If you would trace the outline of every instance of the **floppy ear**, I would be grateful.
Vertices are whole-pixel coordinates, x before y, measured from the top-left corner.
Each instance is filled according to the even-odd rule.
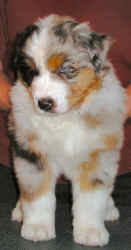
[[[14,73],[14,79],[16,80],[18,76],[18,72],[20,71],[24,64],[24,52],[22,50],[24,47],[25,43],[27,39],[27,38],[31,36],[33,32],[38,30],[38,26],[34,24],[29,26],[21,33],[19,33],[17,34],[12,46],[11,54],[9,60],[9,66],[10,70]]]
[[[107,52],[111,46],[113,40],[109,36],[105,34],[101,34],[96,32],[92,32],[90,27],[89,23],[84,23],[77,25],[74,30],[73,33],[74,42],[78,45],[84,48],[85,49],[90,50],[88,49],[101,51],[105,50]]]
[[[72,34],[74,42],[76,45],[84,48],[87,48],[88,45],[87,44],[90,32],[91,32],[90,26],[88,22],[84,23],[81,23],[75,27]]]
[[[108,52],[110,48],[113,43],[113,39],[109,36],[105,34],[101,34],[96,32],[93,32],[91,31],[89,23],[83,23],[79,25],[74,29],[73,37],[74,41],[74,43],[78,46],[82,48],[88,55],[90,59],[90,61],[93,65],[94,66],[96,71],[99,72],[102,67],[108,54]]]

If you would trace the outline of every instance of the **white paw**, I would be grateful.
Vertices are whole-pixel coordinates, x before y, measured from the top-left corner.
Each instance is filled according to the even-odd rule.
[[[20,202],[18,201],[15,208],[14,208],[12,212],[11,219],[14,221],[21,222],[23,218],[22,211],[21,212]]]
[[[108,208],[105,216],[105,220],[108,221],[114,221],[119,219],[120,215],[119,211],[115,206],[113,207],[109,209]]]
[[[102,246],[106,245],[109,241],[109,234],[107,230],[106,230],[104,226],[99,227],[101,228],[88,228],[85,230],[80,230],[79,228],[79,231],[74,232],[74,238],[75,242],[83,245],[94,246]]]
[[[55,238],[55,234],[54,229],[52,230],[48,230],[50,229],[46,227],[48,226],[36,224],[23,224],[21,232],[21,236],[26,239],[28,240],[37,241],[45,241]]]

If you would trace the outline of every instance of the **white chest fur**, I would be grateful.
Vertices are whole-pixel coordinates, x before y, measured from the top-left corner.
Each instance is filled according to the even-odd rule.
[[[96,129],[91,129],[88,125],[88,123],[83,120],[78,110],[59,115],[55,115],[47,113],[37,114],[33,105],[32,101],[26,88],[19,83],[14,86],[12,90],[11,96],[13,107],[13,114],[15,121],[15,129],[18,140],[28,150],[28,140],[32,135],[33,139],[32,142],[38,150],[42,153],[47,153],[50,161],[58,166],[63,169],[71,164],[74,165],[78,164],[82,161],[88,160],[88,156],[91,151],[101,147],[103,144],[102,140],[102,136],[106,134],[114,134],[121,129],[122,120],[124,120],[124,94],[118,82],[115,86],[112,82],[105,82],[103,86],[104,86],[100,93],[97,93],[90,97],[91,101],[90,102],[88,98],[88,103],[83,106],[84,113],[88,112],[94,115],[98,114],[102,115],[106,114],[106,117],[108,117],[108,122],[106,122],[101,126]],[[109,94],[109,88],[111,93]],[[117,119],[113,118],[117,117]]]

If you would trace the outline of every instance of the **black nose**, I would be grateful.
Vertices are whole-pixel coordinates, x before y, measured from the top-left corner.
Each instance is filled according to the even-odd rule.
[[[52,110],[54,106],[54,101],[50,98],[43,98],[39,100],[38,103],[40,109],[45,111],[48,112],[52,111]]]

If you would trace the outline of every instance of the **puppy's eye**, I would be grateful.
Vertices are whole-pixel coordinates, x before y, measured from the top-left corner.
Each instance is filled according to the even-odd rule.
[[[70,65],[66,64],[64,64],[59,68],[59,72],[58,72],[61,76],[61,74],[65,76],[66,78],[71,79],[77,76],[78,72],[78,70],[74,67]]]

